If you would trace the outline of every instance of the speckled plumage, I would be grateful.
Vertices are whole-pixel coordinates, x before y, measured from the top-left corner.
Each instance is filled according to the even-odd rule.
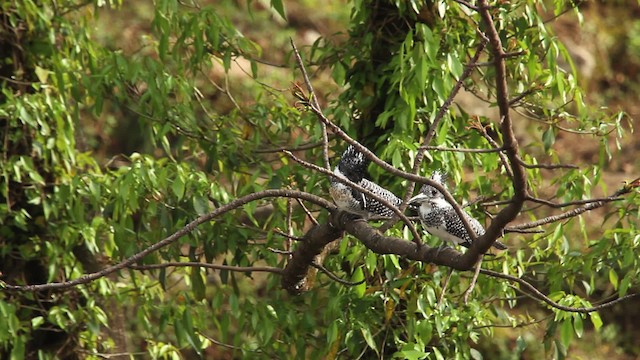
[[[419,217],[426,231],[435,236],[443,240],[469,248],[472,241],[462,221],[451,204],[447,202],[442,193],[432,186],[425,184],[421,189],[419,194],[410,200],[412,204],[418,206],[418,211]],[[465,218],[478,237],[485,233],[484,227],[475,219],[465,212],[464,213]],[[439,171],[435,171],[430,178],[444,186],[446,178],[445,174]],[[498,240],[492,245],[498,249],[503,250],[508,248]]]
[[[341,178],[350,180],[377,195],[397,207],[401,205],[402,201],[390,191],[367,179],[368,175],[367,168],[369,164],[369,160],[360,152],[350,145],[343,154],[338,164],[334,170],[334,174]],[[332,178],[330,180],[330,194],[338,207],[343,210],[360,215],[367,219],[372,216],[391,217],[394,215],[393,211],[376,200]]]

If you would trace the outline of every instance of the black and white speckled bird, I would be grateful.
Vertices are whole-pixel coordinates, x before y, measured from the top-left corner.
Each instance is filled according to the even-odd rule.
[[[425,184],[421,189],[419,194],[409,200],[410,204],[417,206],[419,217],[425,230],[431,234],[443,240],[469,248],[471,244],[472,240],[462,221],[451,204],[446,200],[441,192],[432,186]],[[485,231],[484,227],[474,218],[464,212],[464,216],[471,227],[478,237],[483,235]],[[436,171],[432,174],[431,179],[445,186],[446,176],[442,171]],[[496,249],[503,250],[508,248],[502,243],[497,241],[492,244]]]
[[[360,152],[350,145],[344,152],[338,164],[334,170],[334,174],[340,178],[347,179],[359,185],[368,190],[397,207],[401,206],[402,200],[386,189],[373,182],[368,179],[369,175],[367,169],[370,161]],[[342,210],[359,215],[366,219],[373,216],[386,217],[391,217],[395,214],[391,209],[385,206],[378,201],[360,192],[353,188],[339,182],[332,177],[330,180],[330,194],[338,207]]]

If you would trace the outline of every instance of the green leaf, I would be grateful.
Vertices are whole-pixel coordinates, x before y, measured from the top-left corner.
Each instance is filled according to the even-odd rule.
[[[181,200],[184,195],[185,191],[185,184],[181,176],[177,175],[171,184],[171,188],[178,200]]]
[[[25,337],[23,336],[19,336],[13,339],[13,347],[11,351],[10,359],[13,360],[20,360],[25,359]]]
[[[552,127],[549,127],[543,134],[542,139],[545,151],[547,154],[555,142],[555,135],[554,131]]]
[[[609,272],[609,280],[610,282],[613,286],[616,291],[618,289],[619,279],[617,273],[612,269],[610,269]]]
[[[589,312],[590,319],[596,331],[597,331],[602,327],[603,323],[598,313],[596,312],[591,312],[590,314]]]
[[[483,357],[481,353],[477,350],[473,348],[471,348],[470,351],[471,358],[475,360],[483,360]]]
[[[368,346],[378,353],[379,353],[377,346],[373,338],[369,329],[366,324],[362,324],[361,331],[362,334]]]
[[[206,289],[200,268],[194,266],[191,270],[191,274],[190,279],[192,283],[192,287],[194,296],[197,300],[201,300],[205,298],[205,291]]]
[[[573,322],[574,330],[578,338],[582,338],[584,331],[583,323],[582,318],[580,314],[575,314],[573,318]]]
[[[194,331],[191,314],[191,311],[184,311],[182,320],[183,324],[184,331],[184,335],[186,339],[189,344],[194,350],[198,355],[202,356],[202,345],[199,337]]]
[[[281,17],[285,20],[287,20],[286,13],[283,2],[282,0],[271,0],[271,5]]]
[[[447,53],[447,64],[451,72],[455,79],[459,79],[461,77],[463,70],[463,66],[461,62],[460,62],[458,58],[449,53],[448,55]]]
[[[355,282],[359,282],[363,280],[364,280],[364,274],[361,267],[358,267],[354,272],[351,281]],[[365,293],[366,289],[366,282],[362,282],[364,283],[358,285],[354,287],[354,289],[356,293],[359,297],[363,297]]]
[[[31,319],[31,323],[32,329],[36,329],[41,325],[44,323],[44,318],[41,316],[37,316]]]
[[[560,331],[560,339],[563,346],[568,348],[568,347],[570,343],[573,338],[573,334],[574,330],[572,324],[571,318],[566,318],[563,322]]]

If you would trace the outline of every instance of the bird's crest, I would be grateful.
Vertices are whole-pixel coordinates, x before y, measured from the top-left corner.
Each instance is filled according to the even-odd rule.
[[[442,170],[435,170],[432,174],[430,179],[439,183],[444,186],[446,185],[446,180],[447,182],[448,177],[447,173]]]
[[[370,160],[365,157],[363,154],[350,144],[343,153],[338,165],[339,170],[348,178],[352,181],[357,182],[364,178],[368,178],[367,168],[369,164]]]
[[[421,187],[420,192],[432,198],[443,197],[443,194],[431,185],[426,184]],[[442,170],[435,170],[431,175],[430,179],[446,187],[447,173]]]

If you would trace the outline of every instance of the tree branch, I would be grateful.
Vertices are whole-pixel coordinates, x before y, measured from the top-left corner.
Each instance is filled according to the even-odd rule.
[[[298,50],[292,38],[290,38],[290,42],[293,49],[296,61],[303,75],[304,80],[308,91],[311,95],[311,103],[316,109],[320,110],[320,106],[317,100],[317,97],[313,89],[312,83],[311,83],[305,68]],[[326,169],[331,169],[328,154],[328,140],[327,125],[323,122],[321,122],[322,136],[323,152],[323,156],[324,164]]]
[[[503,138],[503,146],[513,172],[512,183],[514,191],[513,201],[500,211],[492,221],[485,234],[476,241],[472,243],[470,252],[484,253],[501,234],[508,223],[514,220],[522,208],[527,192],[527,183],[525,171],[518,161],[518,142],[513,131],[512,121],[509,111],[510,106],[505,59],[505,53],[491,14],[489,5],[487,0],[478,0],[478,10],[485,26],[495,61],[496,81],[496,98],[501,118],[500,128]]]
[[[594,312],[614,305],[625,300],[640,296],[640,293],[636,293],[627,295],[614,300],[608,301],[598,305],[590,307],[576,308],[562,305],[552,300],[541,292],[534,286],[525,280],[514,276],[485,269],[479,270],[482,274],[494,277],[501,278],[515,282],[527,289],[526,292],[521,289],[524,293],[535,299],[546,303],[552,307],[560,310],[569,312],[586,313]]]
[[[640,177],[622,187],[610,196],[571,210],[558,215],[549,216],[532,222],[510,226],[509,229],[517,230],[528,229],[547,224],[556,222],[565,219],[577,216],[583,213],[603,206],[612,201],[616,201],[621,195],[628,194],[636,188],[640,187]]]
[[[264,266],[248,267],[232,266],[198,262],[166,262],[166,263],[139,265],[134,265],[132,264],[127,267],[137,270],[149,270],[160,269],[170,267],[200,267],[218,270],[224,270],[236,272],[266,272],[278,274],[282,274],[282,269],[275,267]]]
[[[64,289],[91,282],[122,269],[126,268],[150,254],[162,248],[171,244],[183,236],[191,232],[200,225],[213,219],[225,213],[251,202],[265,198],[278,197],[287,197],[300,198],[323,207],[331,211],[336,209],[335,205],[324,199],[315,195],[295,190],[281,189],[271,189],[247,195],[237,199],[209,213],[199,217],[168,237],[150,246],[128,258],[114,265],[107,267],[100,271],[86,274],[76,279],[68,281],[42,284],[17,286],[17,285],[2,284],[0,287],[7,291],[24,291],[29,292],[47,290],[57,290]]]

